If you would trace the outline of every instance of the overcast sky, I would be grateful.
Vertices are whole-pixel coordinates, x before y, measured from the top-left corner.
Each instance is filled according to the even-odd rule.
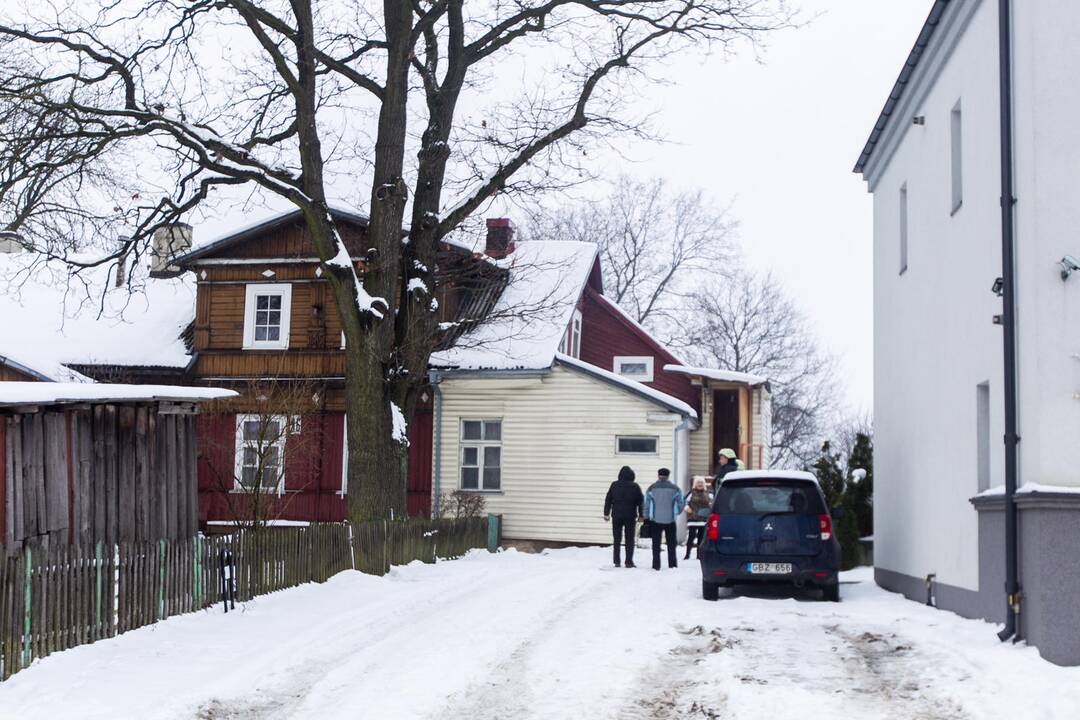
[[[719,201],[733,199],[743,248],[752,266],[773,271],[814,325],[824,345],[841,360],[852,409],[872,409],[872,201],[860,177],[850,171],[929,10],[931,0],[803,0],[799,4],[813,21],[802,28],[773,34],[759,62],[748,52],[733,59],[716,56],[682,61],[671,75],[678,82],[651,92],[661,109],[657,121],[670,145],[635,147],[629,154],[639,162],[630,172],[665,177],[677,184],[702,188]]]

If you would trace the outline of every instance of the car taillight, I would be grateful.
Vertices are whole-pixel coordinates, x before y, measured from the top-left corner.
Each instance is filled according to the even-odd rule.
[[[719,514],[714,513],[709,516],[707,524],[707,539],[715,542],[718,538]]]
[[[830,516],[826,514],[819,515],[819,528],[822,541],[823,540],[829,540],[832,536],[832,525]]]

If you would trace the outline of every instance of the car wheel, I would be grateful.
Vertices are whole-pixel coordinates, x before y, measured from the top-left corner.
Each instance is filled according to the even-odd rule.
[[[823,599],[830,602],[840,602],[839,583],[837,582],[825,586],[823,590]]]
[[[712,601],[717,601],[719,598],[719,586],[717,583],[713,583],[703,579],[702,584],[702,596],[705,600]]]

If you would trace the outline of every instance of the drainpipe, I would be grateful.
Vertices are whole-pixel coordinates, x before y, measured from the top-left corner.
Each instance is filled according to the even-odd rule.
[[[1020,588],[1019,584],[1017,514],[1014,498],[1018,484],[1017,447],[1020,439],[1017,433],[1016,315],[1016,290],[1014,217],[1013,152],[1011,57],[1011,0],[999,0],[999,72],[1001,171],[1001,197],[1003,308],[1001,323],[1003,331],[1005,450],[1005,491],[1006,581],[1007,609],[1005,627],[997,636],[1003,641],[1017,635],[1018,617],[1020,610]]]
[[[688,429],[691,423],[691,417],[684,415],[679,423],[674,426],[673,431],[673,457],[672,468],[677,486],[681,481],[681,472],[679,436],[681,432]],[[680,537],[686,529],[684,516],[681,514],[677,520]],[[686,491],[688,493],[692,484],[688,475]]]
[[[433,391],[433,439],[434,453],[432,473],[432,515],[437,517],[439,510],[439,500],[441,491],[440,482],[441,460],[441,427],[442,395],[439,385],[440,379],[437,370],[429,370],[428,379]]]

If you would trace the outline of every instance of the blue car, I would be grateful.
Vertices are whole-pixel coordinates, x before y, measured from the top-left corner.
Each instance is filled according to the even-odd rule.
[[[738,585],[784,583],[799,588],[818,588],[826,600],[839,602],[840,545],[833,531],[832,518],[819,485],[813,473],[782,471],[735,471],[725,476],[717,492],[699,555],[703,579],[701,592],[706,600],[717,600],[720,588]]]

